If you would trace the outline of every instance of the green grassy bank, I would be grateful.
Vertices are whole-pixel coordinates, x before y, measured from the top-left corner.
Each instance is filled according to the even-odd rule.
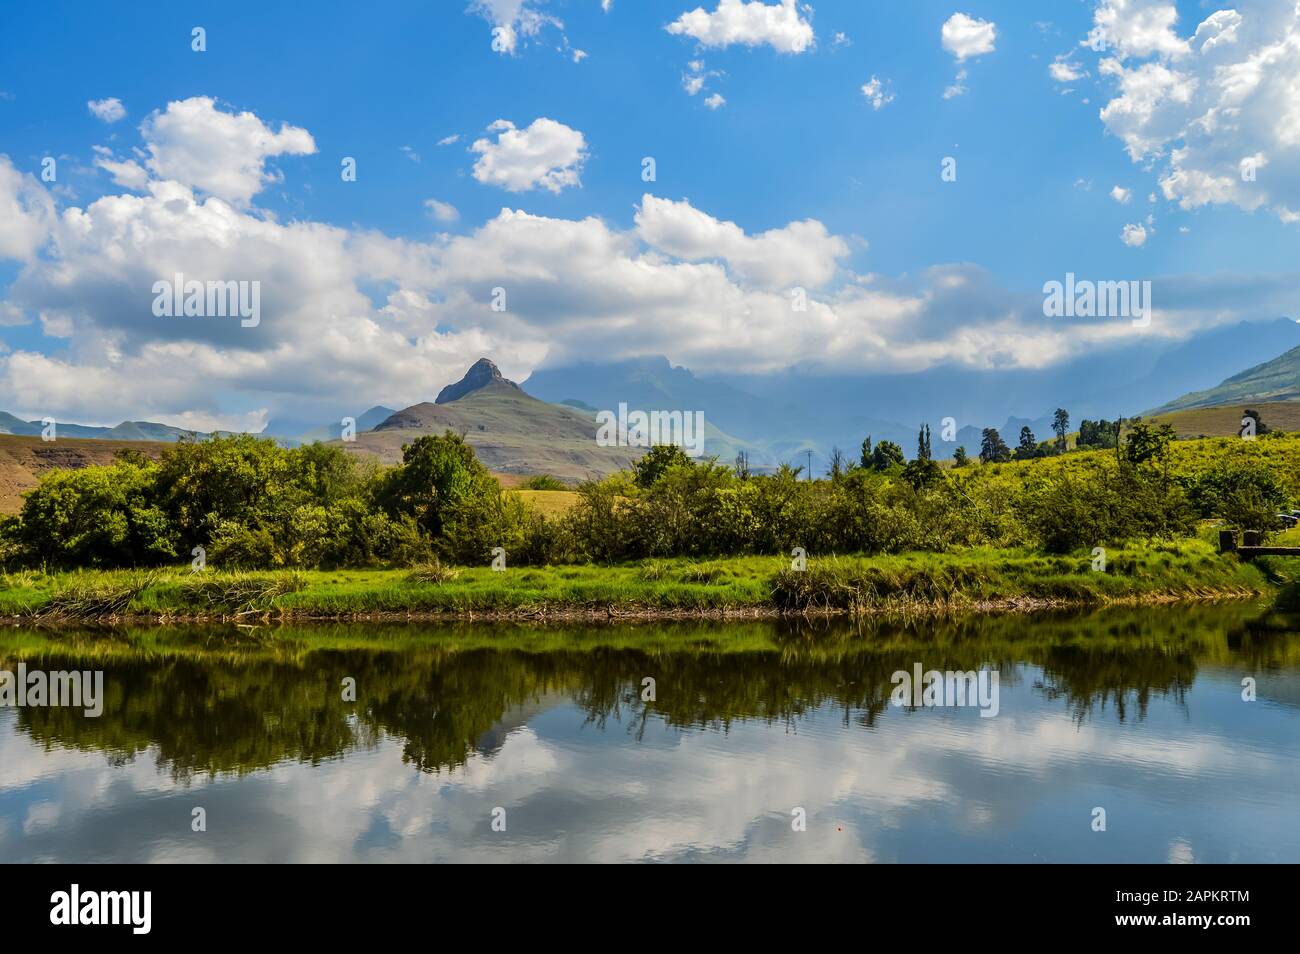
[[[1300,559],[1247,562],[1218,554],[1206,540],[1192,539],[1174,542],[1139,544],[1108,550],[1106,572],[1093,571],[1090,553],[1055,556],[1022,550],[977,548],[951,553],[914,553],[886,556],[809,558],[806,570],[794,571],[783,557],[742,557],[707,561],[651,560],[619,565],[520,567],[494,573],[489,568],[191,573],[188,567],[147,571],[20,572],[0,575],[0,616],[10,620],[164,619],[253,617],[300,618],[403,617],[499,617],[644,615],[676,616],[734,614],[913,612],[1013,609],[1052,605],[1093,605],[1241,597],[1273,593],[1290,582]]]

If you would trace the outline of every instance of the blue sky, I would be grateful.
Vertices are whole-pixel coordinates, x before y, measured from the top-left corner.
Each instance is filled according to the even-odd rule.
[[[473,238],[506,207],[559,224],[598,218],[608,233],[634,241],[643,194],[678,203],[751,236],[813,219],[844,245],[827,253],[836,275],[813,291],[833,311],[846,283],[865,275],[904,298],[871,307],[900,313],[862,331],[828,333],[827,345],[896,353],[899,370],[963,358],[959,346],[941,347],[934,334],[960,337],[960,314],[931,315],[923,277],[932,268],[974,268],[987,294],[971,311],[1029,310],[1043,283],[1069,272],[1100,279],[1221,280],[1234,290],[1228,310],[1170,315],[1158,333],[1174,337],[1226,318],[1269,318],[1300,309],[1277,285],[1296,270],[1299,144],[1268,99],[1296,79],[1296,56],[1271,62],[1246,126],[1193,146],[1182,165],[1198,175],[1244,155],[1267,152],[1267,200],[1178,183],[1165,195],[1176,152],[1208,109],[1216,74],[1297,33],[1294,13],[1282,1],[1171,4],[1154,0],[881,3],[820,0],[785,11],[816,38],[802,52],[782,52],[782,35],[729,43],[665,28],[698,6],[706,19],[741,1],[599,0],[314,3],[309,14],[295,5],[10,3],[0,42],[0,149],[18,176],[39,176],[43,156],[60,156],[57,184],[40,184],[60,213],[133,192],[95,163],[94,147],[147,166],[142,121],[171,104],[208,96],[216,113],[252,113],[271,132],[286,124],[308,133],[315,151],[267,155],[264,184],[250,197],[219,196],[252,220],[323,225],[406,244],[404,254],[436,262],[408,290],[447,310],[401,319],[406,340],[497,324],[477,341],[432,344],[431,379],[474,351],[524,331],[454,305],[442,236]],[[7,355],[37,354],[60,364],[8,368],[13,380],[91,366],[105,382],[142,373],[128,362],[160,341],[205,344],[201,336],[94,313],[104,295],[126,294],[102,273],[94,296],[58,296],[54,274],[67,238],[51,225],[52,244],[0,259],[10,317],[0,328]],[[541,117],[581,134],[585,150],[570,186],[512,189],[477,178],[475,143],[500,119],[525,130]],[[205,342],[243,371],[211,375],[212,394],[149,400],[141,412],[206,420],[294,404],[303,388],[270,384],[265,355],[292,341],[283,336]],[[707,371],[739,364],[760,371],[781,365],[778,329],[730,357],[724,340],[711,343],[705,303],[685,342],[601,339],[610,358],[646,350]],[[568,293],[567,314],[586,308],[580,277],[562,278],[518,313],[538,340],[502,362],[520,376],[536,365],[574,359],[578,329],[556,325],[542,302]],[[730,283],[723,297],[776,292],[775,279],[752,280],[772,263],[740,263],[695,241],[652,250],[682,265],[716,261]],[[1099,115],[1146,63],[1174,75],[1148,123]],[[103,399],[40,386],[34,378],[0,389],[0,405],[85,415]],[[942,40],[944,25],[958,13],[992,29],[992,48],[960,59]],[[378,314],[405,277],[386,265],[353,277]],[[353,378],[314,388],[325,404],[384,397]],[[606,314],[605,327],[655,322],[654,309]],[[492,49],[492,28],[503,25],[518,34],[513,52]],[[1062,349],[1043,346],[1016,356],[1019,363],[1058,361]],[[117,99],[126,115],[107,123],[87,106]],[[1163,139],[1136,162],[1124,147],[1158,132]],[[1062,83],[1048,69],[1062,56],[1080,78]],[[488,277],[456,275],[470,301]],[[454,222],[430,216],[429,199],[455,207]],[[792,361],[817,362],[808,342],[788,348]],[[1081,44],[1093,29],[1107,30],[1102,53]],[[357,182],[339,178],[343,156],[357,159]],[[828,330],[858,320],[843,308],[825,320]],[[985,326],[965,347],[988,350],[993,331]],[[862,90],[874,78],[885,97],[877,110]],[[956,157],[957,181],[940,181],[940,162]],[[206,29],[207,51],[191,51],[192,27]],[[1140,247],[1120,241],[1126,224],[1142,228]],[[641,181],[644,156],[656,159],[657,181]],[[908,313],[931,338],[899,331]],[[200,205],[211,199],[201,183],[184,181]],[[702,74],[704,87],[691,96],[683,82]],[[863,373],[892,367],[879,353]],[[963,94],[944,98],[961,69]],[[415,396],[412,377],[391,398]],[[1218,10],[1230,17],[1195,33]],[[1130,192],[1123,205],[1110,194],[1116,185]],[[141,276],[159,256],[141,255]],[[418,359],[397,373],[419,376]]]

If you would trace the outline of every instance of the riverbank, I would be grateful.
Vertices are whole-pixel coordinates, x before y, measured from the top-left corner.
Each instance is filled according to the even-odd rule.
[[[920,553],[865,557],[811,557],[803,571],[792,569],[788,558],[744,557],[710,560],[651,560],[612,566],[511,567],[507,569],[432,567],[419,569],[191,573],[188,567],[133,571],[19,572],[0,575],[0,618],[9,623],[103,620],[188,621],[253,618],[300,619],[449,619],[759,618],[783,615],[838,615],[889,612],[916,614],[966,611],[1001,612],[1055,607],[1132,604],[1255,597],[1277,591],[1276,574],[1265,560],[1251,563],[1217,553],[1209,543],[1200,539],[1135,545],[1108,550],[1105,571],[1095,570],[1092,554],[1054,556],[1019,550],[974,549],[946,554]]]

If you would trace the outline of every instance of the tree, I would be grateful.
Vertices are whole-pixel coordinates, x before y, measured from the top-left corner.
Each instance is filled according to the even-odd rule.
[[[1095,421],[1085,419],[1081,421],[1077,443],[1077,448],[1109,448],[1115,446],[1119,428],[1119,421],[1111,422],[1102,419]]]
[[[750,476],[749,456],[746,451],[740,450],[736,456],[733,468],[735,474],[738,479],[744,480],[748,480]]]
[[[75,470],[54,469],[44,474],[36,488],[27,494],[15,530],[17,540],[34,560],[60,566],[108,566],[157,564],[174,558],[180,548],[172,525],[154,501],[157,467],[151,462],[144,466],[123,460],[109,466],[93,466]]]
[[[869,434],[863,441],[861,446],[860,461],[860,466],[866,470],[874,466],[873,460],[872,439]]]
[[[985,428],[982,432],[980,459],[983,463],[997,463],[1009,461],[1012,457],[1011,450],[1002,439],[997,429],[993,428]]]
[[[680,446],[673,444],[660,444],[652,447],[638,460],[633,465],[636,484],[643,489],[651,487],[671,469],[679,467],[692,467],[692,462]]]
[[[963,467],[968,465],[969,458],[966,450],[964,446],[958,446],[954,452],[953,459],[953,467]]]
[[[1162,424],[1158,427],[1140,422],[1134,424],[1127,438],[1125,448],[1127,460],[1131,463],[1136,464],[1153,461],[1163,464],[1167,462],[1168,449],[1170,442],[1177,436],[1174,428],[1168,424]]]
[[[885,440],[878,443],[872,453],[870,466],[879,471],[885,471],[896,465],[903,465],[906,461],[901,447],[894,442]]]
[[[1014,456],[1016,460],[1023,460],[1032,459],[1038,456],[1037,441],[1031,429],[1027,426],[1022,426],[1020,433],[1018,446]]]
[[[837,446],[833,446],[828,459],[829,469],[830,475],[833,480],[838,478],[848,471],[850,465],[843,451]]]
[[[185,551],[195,545],[207,545],[216,526],[231,521],[251,525],[272,509],[283,509],[286,497],[304,495],[291,485],[290,456],[272,440],[245,434],[228,436],[215,435],[202,441],[184,437],[162,453],[157,472],[158,501],[178,530]]]
[[[451,508],[489,483],[496,487],[496,481],[477,458],[472,448],[461,435],[448,430],[442,436],[425,435],[403,446],[403,463],[384,474],[377,496],[381,504],[392,516],[412,516],[421,528],[435,539],[441,535]]]
[[[1064,453],[1067,448],[1067,440],[1066,436],[1069,429],[1069,414],[1064,408],[1058,408],[1055,410],[1052,428],[1056,435],[1056,448],[1058,453]]]
[[[923,424],[918,433],[918,447],[916,460],[921,461],[931,461],[931,447],[930,430],[927,424]]]
[[[917,459],[905,465],[900,476],[915,489],[919,490],[943,480],[944,476],[942,469],[937,463],[929,459]]]

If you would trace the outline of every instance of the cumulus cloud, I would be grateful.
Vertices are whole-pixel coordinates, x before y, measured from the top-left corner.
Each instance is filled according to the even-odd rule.
[[[1095,50],[1110,50],[1120,57],[1143,57],[1155,54],[1179,58],[1189,52],[1189,44],[1177,35],[1175,27],[1178,17],[1175,5],[1167,0],[1102,0],[1094,13],[1094,25],[1085,42]]]
[[[719,220],[694,207],[689,202],[659,198],[646,194],[635,217],[638,233],[648,244],[686,261],[723,260],[740,280],[770,288],[779,288],[797,285],[820,287],[833,278],[839,260],[848,256],[849,248],[843,239],[830,234],[822,223],[812,220],[797,222],[750,237],[736,223]]]
[[[1112,188],[1110,194],[1111,198],[1121,204],[1127,204],[1130,200],[1132,191],[1117,185]]]
[[[726,100],[721,94],[715,93],[707,97],[704,102],[707,107],[713,111],[726,104]]]
[[[943,48],[952,54],[959,62],[969,58],[995,52],[996,26],[993,22],[974,18],[964,13],[957,12],[953,14],[941,27],[941,40]]]
[[[874,74],[868,82],[861,87],[861,92],[873,109],[878,111],[886,105],[894,100],[893,91]]]
[[[91,114],[96,118],[107,123],[117,122],[126,116],[126,110],[119,99],[112,97],[101,100],[91,100],[86,103]]]
[[[169,103],[164,110],[152,113],[140,127],[149,155],[145,164],[156,177],[191,187],[236,204],[245,204],[269,182],[278,181],[278,176],[266,170],[266,159],[281,155],[303,155],[316,153],[315,140],[305,129],[284,124],[276,132],[250,112],[234,113],[221,110],[212,98],[202,96]]]
[[[1125,224],[1120,235],[1122,243],[1131,247],[1139,247],[1144,244],[1148,236],[1146,228],[1140,224]]]
[[[51,197],[32,175],[17,171],[8,156],[0,153],[0,259],[27,260],[48,240],[55,218],[55,206]]]
[[[812,24],[801,16],[795,0],[781,0],[774,5],[755,0],[720,0],[711,14],[702,7],[683,13],[665,28],[671,34],[690,36],[706,47],[723,47],[738,44],[754,47],[765,44],[782,53],[799,54],[811,49],[815,39]]]
[[[518,192],[540,187],[556,193],[569,186],[579,185],[582,166],[587,156],[587,144],[581,132],[549,118],[540,117],[525,129],[518,129],[509,120],[497,120],[487,129],[497,135],[497,139],[482,138],[475,141],[470,150],[480,155],[473,168],[474,178],[480,182],[499,186],[509,191]]]
[[[1098,72],[1115,90],[1099,115],[1107,130],[1120,139],[1133,162],[1155,170],[1163,196],[1187,210],[1210,204],[1231,204],[1247,210],[1268,208],[1285,221],[1300,220],[1300,10],[1293,0],[1242,0],[1235,9],[1216,11],[1190,29],[1190,36],[1180,35],[1176,7],[1166,0],[1103,0],[1096,10],[1089,42],[1102,51]]]

